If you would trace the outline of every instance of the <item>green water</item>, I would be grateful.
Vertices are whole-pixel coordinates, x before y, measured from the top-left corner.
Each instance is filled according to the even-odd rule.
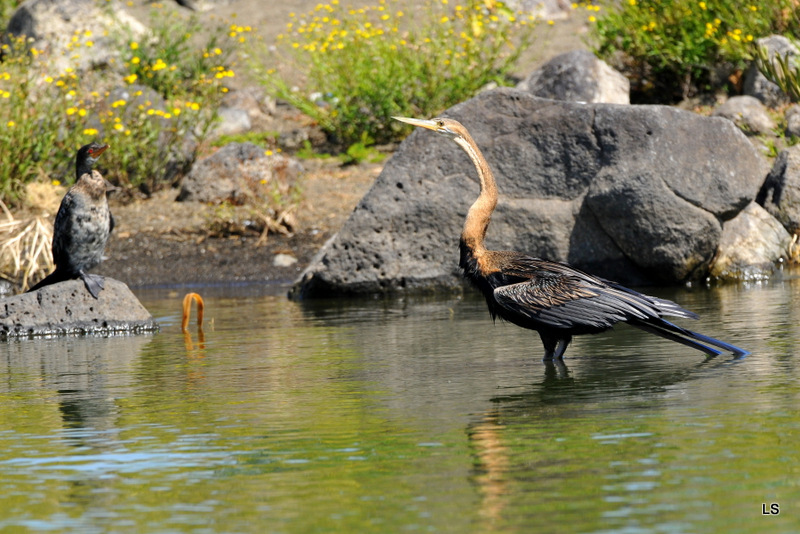
[[[101,339],[24,340],[0,346],[0,532],[590,532],[601,533],[800,532],[800,372],[796,347],[800,344],[800,279],[778,283],[717,289],[658,291],[703,315],[693,328],[753,350],[753,355],[738,361],[728,356],[713,358],[624,326],[605,335],[577,338],[567,352],[566,366],[543,365],[537,335],[507,324],[492,324],[483,302],[473,298],[370,300],[294,303],[263,287],[199,289],[208,298],[205,340],[179,332],[181,291],[141,291],[137,294],[163,327],[158,335]],[[774,503],[780,513],[764,515]]]

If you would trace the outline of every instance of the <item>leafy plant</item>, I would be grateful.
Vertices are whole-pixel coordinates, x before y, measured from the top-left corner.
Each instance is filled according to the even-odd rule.
[[[198,26],[165,18],[154,25],[152,37],[143,39],[141,46],[123,35],[118,38],[126,72],[120,74],[111,70],[82,73],[81,77],[71,68],[56,73],[47,51],[34,49],[25,37],[8,38],[2,49],[3,61],[0,65],[0,158],[4,163],[0,168],[0,200],[13,204],[21,199],[25,184],[43,176],[60,182],[73,174],[75,152],[81,145],[100,138],[111,145],[98,164],[109,180],[124,186],[151,191],[163,186],[178,171],[181,164],[192,160],[198,145],[211,132],[227,79],[233,76],[231,55],[250,29],[233,26],[212,33],[205,45],[190,48],[187,41]],[[72,58],[77,58],[94,44],[91,32],[77,30],[67,46]],[[162,90],[161,95],[138,82],[148,82]],[[152,41],[168,35],[174,40],[159,43]],[[121,97],[120,85],[126,86],[129,96]],[[223,51],[219,44],[224,39],[229,49]],[[168,63],[175,56],[177,63]]]
[[[761,47],[756,47],[757,65],[761,73],[768,79],[774,83],[787,95],[795,102],[800,101],[800,72],[796,60],[788,54],[782,56],[779,54],[770,55],[769,51]]]
[[[373,147],[373,142],[365,132],[364,132],[360,141],[349,146],[344,154],[339,157],[344,165],[357,164],[363,162],[378,163],[384,160],[386,155],[380,152]]]
[[[122,47],[125,64],[129,72],[129,78],[154,89],[166,98],[182,97],[201,90],[201,85],[236,76],[231,67],[235,50],[233,43],[244,43],[252,27],[233,25],[227,28],[220,26],[212,29],[200,47],[192,41],[204,28],[196,18],[182,19],[174,12],[166,13],[161,9],[155,9],[150,13],[151,29],[146,37],[138,40],[129,35],[125,39]],[[230,41],[223,44],[224,39]]]
[[[51,158],[63,143],[59,136],[59,128],[69,122],[70,116],[65,115],[62,107],[67,97],[75,92],[70,86],[69,74],[56,82],[49,76],[42,87],[36,83],[37,78],[30,74],[39,67],[39,52],[34,49],[28,50],[28,41],[23,37],[17,37],[2,46],[4,61],[0,65],[0,132],[0,159],[3,163],[0,167],[0,200],[12,204],[19,200],[24,190],[25,184],[37,178],[44,167],[52,163]],[[36,106],[28,105],[35,100]]]
[[[309,140],[305,140],[302,147],[295,153],[295,156],[300,159],[327,159],[331,157],[331,155],[326,153],[322,153],[315,151]]]
[[[278,132],[270,131],[254,131],[237,134],[228,134],[222,135],[214,139],[211,143],[212,146],[219,147],[232,143],[251,143],[265,148],[270,147],[275,147],[278,136]]]
[[[797,4],[794,0],[753,0],[743,3],[736,0],[625,0],[608,6],[596,20],[592,32],[596,53],[601,57],[612,62],[621,55],[621,67],[634,83],[634,89],[640,100],[672,101],[690,96],[696,93],[713,91],[728,82],[728,77],[743,69],[753,57],[753,40],[769,34],[796,31],[798,27]]]
[[[262,78],[270,94],[286,100],[317,121],[332,140],[346,147],[360,142],[364,133],[378,144],[396,140],[408,131],[401,124],[391,120],[392,115],[431,116],[473,95],[489,82],[507,83],[507,74],[531,38],[532,21],[516,15],[501,2],[473,0],[451,4],[446,0],[431,1],[410,21],[396,3],[382,0],[376,5],[356,9],[342,7],[337,0],[331,0],[330,4],[319,4],[312,12],[302,15],[292,14],[285,33],[279,36],[276,61],[283,63],[277,68],[262,72]],[[297,72],[302,76],[302,90],[294,90],[292,81]]]
[[[16,8],[21,4],[21,0],[0,0],[0,28],[5,28],[11,16]],[[0,33],[2,33],[1,29]]]

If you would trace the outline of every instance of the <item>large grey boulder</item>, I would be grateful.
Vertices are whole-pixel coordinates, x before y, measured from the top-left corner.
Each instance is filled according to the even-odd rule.
[[[521,90],[527,91],[536,96],[558,100],[591,103],[607,103],[630,104],[630,82],[626,77],[590,52],[586,50],[576,50],[556,56],[536,70],[516,87]]]
[[[264,149],[251,143],[230,143],[212,155],[195,163],[191,171],[183,181],[181,190],[177,198],[178,201],[194,201],[216,203],[227,201],[236,204],[242,204],[249,200],[266,198],[276,185],[276,181],[286,184],[296,182],[303,170],[302,166],[298,161],[282,155],[267,155]]]
[[[83,282],[79,280],[71,280],[47,286],[33,292],[25,293],[0,300],[0,339],[19,337],[127,333],[136,333],[157,331],[158,327],[153,318],[124,283],[105,277],[105,289],[99,293],[99,299],[94,299],[87,291]]]
[[[800,233],[800,145],[794,145],[780,152],[774,163],[757,196],[756,201],[772,215],[791,233],[795,234]]]
[[[12,36],[26,36],[34,41],[30,45],[40,50],[48,50],[57,72],[62,72],[69,68],[84,70],[103,65],[108,65],[115,56],[114,47],[111,42],[115,34],[127,34],[137,38],[147,31],[144,26],[124,10],[118,1],[100,3],[93,0],[26,0],[16,9],[7,26],[7,33]]]
[[[721,280],[750,281],[766,279],[773,273],[777,261],[786,256],[791,237],[781,224],[757,203],[753,202],[735,217],[723,224],[723,230],[719,245],[719,251],[710,269],[710,274],[713,278]]]
[[[731,219],[753,200],[767,170],[759,153],[730,121],[706,117],[664,106],[585,105],[540,99],[516,90],[500,89],[484,93],[445,112],[460,121],[471,131],[497,177],[500,201],[487,235],[487,247],[517,250],[554,260],[567,261],[576,266],[625,283],[676,282],[705,275],[720,238],[723,221]],[[466,211],[478,194],[476,171],[466,154],[449,139],[421,129],[412,133],[401,145],[339,233],[327,243],[297,281],[291,293],[295,297],[459,286],[458,238]]]

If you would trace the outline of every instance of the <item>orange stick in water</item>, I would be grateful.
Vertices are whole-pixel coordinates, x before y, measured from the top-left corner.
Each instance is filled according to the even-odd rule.
[[[197,322],[198,330],[202,332],[202,327],[204,312],[204,302],[201,296],[196,293],[189,293],[184,296],[183,303],[182,332],[186,334],[191,311],[191,305],[193,299],[197,304]]]

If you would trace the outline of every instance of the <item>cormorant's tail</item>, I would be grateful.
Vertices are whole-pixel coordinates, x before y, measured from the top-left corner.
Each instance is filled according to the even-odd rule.
[[[723,350],[730,352],[739,357],[748,356],[750,352],[736,346],[708,336],[683,328],[663,319],[658,319],[647,321],[628,321],[631,325],[646,331],[685,345],[705,353],[711,356],[715,356],[721,354]]]
[[[70,277],[63,272],[57,269],[51,273],[39,282],[29,289],[27,292],[35,291],[43,287],[70,279]]]

